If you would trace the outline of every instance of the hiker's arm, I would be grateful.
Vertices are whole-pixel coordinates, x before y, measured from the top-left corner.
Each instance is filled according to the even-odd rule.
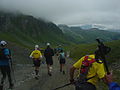
[[[80,68],[82,61],[84,58],[83,56],[81,59],[80,59],[75,63],[73,65],[70,69],[70,81],[74,81],[74,74],[75,70]]]
[[[32,58],[34,57],[32,57],[33,55],[34,51],[32,51],[29,57]]]
[[[109,89],[110,90],[120,90],[120,86],[115,82],[113,82],[112,73],[108,74],[106,74],[104,80],[104,82],[108,85]]]
[[[41,51],[39,52],[40,54],[40,59],[44,58],[43,57]]]
[[[5,49],[4,52],[5,55],[7,59],[11,59],[11,53],[9,49]]]
[[[113,82],[112,73],[108,74],[107,73],[103,79],[103,81],[107,84],[108,84]]]
[[[74,73],[76,69],[73,65],[70,69],[70,82],[73,82],[74,80]]]

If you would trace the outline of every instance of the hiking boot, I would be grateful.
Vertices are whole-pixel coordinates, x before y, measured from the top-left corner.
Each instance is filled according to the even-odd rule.
[[[63,71],[63,76],[65,73],[65,71]]]
[[[39,78],[38,77],[40,76],[36,75],[35,74],[35,79],[38,80]]]
[[[62,72],[62,69],[60,69],[60,72]]]
[[[37,80],[40,78],[36,77],[34,78]]]
[[[12,90],[14,86],[14,84],[12,84],[9,86],[9,90]]]
[[[0,90],[3,90],[3,84],[0,84]]]
[[[50,73],[47,74],[50,76],[52,76],[52,74]]]

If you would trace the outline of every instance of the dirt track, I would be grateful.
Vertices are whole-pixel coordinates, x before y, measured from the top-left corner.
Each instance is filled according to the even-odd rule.
[[[69,69],[72,64],[70,59],[67,59],[66,62],[65,71],[66,69],[66,73],[64,76],[61,72],[60,74],[59,67],[59,63],[56,56],[54,56],[54,58],[53,71],[52,76],[48,76],[47,71],[46,64],[42,64],[40,68],[40,73],[39,73],[40,75],[39,80],[34,79],[32,74],[33,70],[33,67],[29,66],[19,66],[23,68],[18,68],[16,72],[15,73],[16,78],[15,89],[13,90],[51,90],[59,86],[63,85],[67,83],[69,83]],[[74,90],[74,86],[72,85],[69,86],[61,89],[59,90]]]

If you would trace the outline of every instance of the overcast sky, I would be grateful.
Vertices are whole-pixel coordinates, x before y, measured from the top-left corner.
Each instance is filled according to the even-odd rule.
[[[16,10],[26,14],[34,15],[35,16],[44,18],[57,24],[77,25],[84,24],[99,24],[106,25],[106,26],[111,28],[113,27],[117,29],[118,28],[120,28],[120,0],[0,0],[0,8],[5,9]]]

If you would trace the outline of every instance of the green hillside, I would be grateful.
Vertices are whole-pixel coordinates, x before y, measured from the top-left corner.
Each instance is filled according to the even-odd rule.
[[[0,12],[0,39],[3,40],[7,40],[18,44],[23,45],[27,47],[31,47],[33,45],[37,43],[42,44],[47,43],[45,42],[49,42],[53,44],[69,43],[71,42],[67,41],[64,35],[60,29],[53,23],[51,22],[47,22],[41,19],[39,19],[29,15],[16,14],[12,13],[8,13]]]
[[[57,44],[67,45],[83,43],[91,43],[93,42],[95,38],[99,37],[100,38],[104,38],[105,41],[108,41],[120,39],[120,33],[111,32],[107,31],[94,29],[88,30],[83,30],[79,27],[75,27],[61,26],[58,27],[58,26],[51,22],[46,21],[39,18],[36,18],[32,16],[28,15],[19,14],[13,13],[8,13],[0,12],[0,40],[5,40],[10,41],[19,45],[21,45],[25,47],[31,47],[35,44],[39,44],[44,47],[45,43],[49,42],[53,45],[59,45]]]
[[[120,39],[120,33],[107,31],[103,30],[100,30],[96,28],[92,28],[88,30],[84,30],[79,27],[70,27],[66,25],[58,25],[60,29],[62,29],[65,35],[69,37],[70,37],[71,41],[75,42],[76,43],[89,43],[94,42],[95,39],[99,37],[100,38],[102,38],[106,41],[116,40]]]
[[[70,47],[71,49],[71,53],[72,51],[71,56],[71,57],[75,59],[76,60],[80,58],[82,56],[87,54],[91,54],[95,52],[93,51],[95,51],[97,47],[97,43],[92,43],[94,44],[87,44],[75,45]],[[120,47],[120,40],[114,40],[116,41],[106,42],[105,41],[105,45],[106,45],[110,47],[111,47],[111,51],[107,56],[106,58],[111,62],[118,60],[116,61],[118,61],[120,57],[119,51],[120,49],[119,45]]]

